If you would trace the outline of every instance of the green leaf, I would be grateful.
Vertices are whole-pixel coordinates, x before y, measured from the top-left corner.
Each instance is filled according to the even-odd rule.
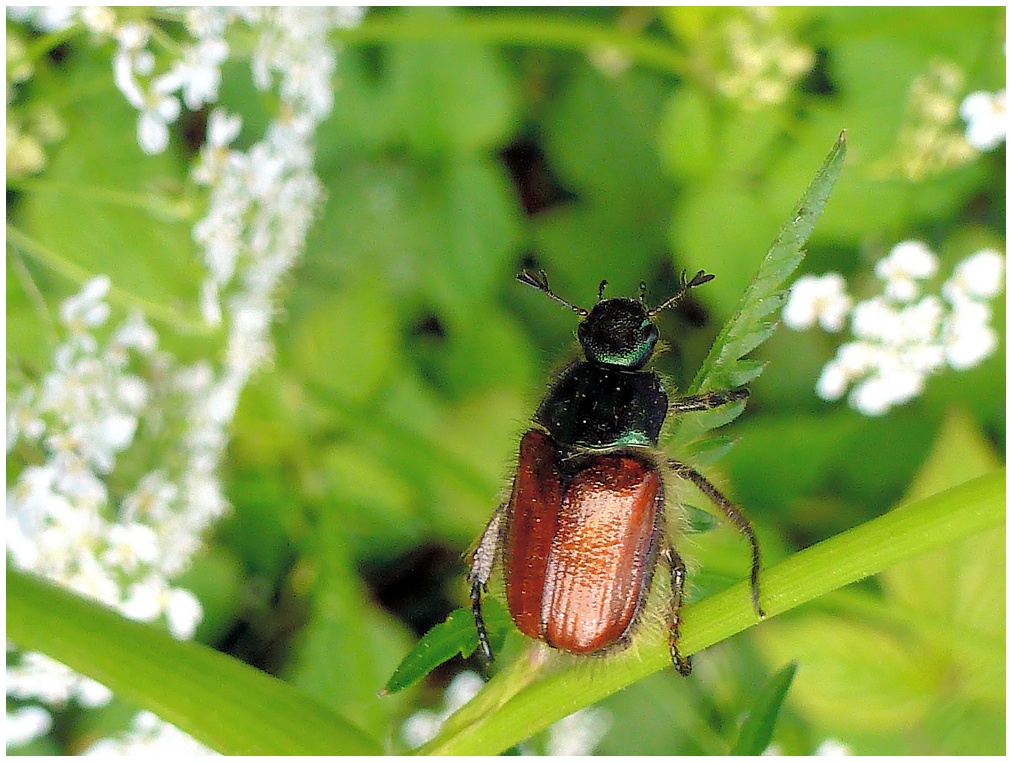
[[[893,629],[856,621],[844,616],[815,615],[778,622],[757,632],[757,640],[768,661],[776,663],[786,658],[796,659],[801,668],[790,700],[797,711],[818,725],[835,733],[868,731],[885,733],[899,731],[917,723],[935,700],[943,674],[926,649]]]
[[[772,333],[773,327],[766,319],[781,306],[785,298],[784,284],[800,263],[804,255],[804,247],[825,205],[842,168],[846,150],[845,136],[843,132],[830,152],[787,223],[782,228],[740,301],[735,314],[722,329],[689,389],[689,394],[720,388],[732,388],[757,377],[762,367],[753,360],[742,360],[743,356],[754,349]],[[696,435],[732,420],[725,412],[717,410],[697,414],[679,421],[679,433],[684,436],[688,427],[683,421],[691,420],[692,434]]]
[[[83,599],[38,578],[7,569],[7,635],[18,647],[43,653],[104,684],[117,695],[150,710],[212,748],[226,755],[377,754],[382,751],[378,744],[340,716],[277,679],[200,644],[176,640],[152,626],[128,620],[94,602]]]
[[[758,694],[741,727],[737,741],[731,751],[731,755],[746,756],[760,756],[769,745],[777,718],[797,670],[797,664],[792,662],[771,678]]]
[[[316,580],[309,596],[309,619],[293,639],[292,654],[283,674],[287,680],[375,737],[382,737],[397,716],[402,716],[403,702],[385,700],[378,695],[382,683],[410,641],[403,627],[390,615],[373,606],[351,555],[342,513],[324,506],[316,518],[309,551],[303,559],[316,568]]]
[[[465,608],[459,608],[450,613],[446,620],[428,631],[402,661],[383,689],[387,693],[394,693],[420,681],[438,666],[459,654],[466,658],[478,648],[478,637],[472,612]],[[501,604],[493,598],[486,598],[483,607],[484,618],[493,652],[500,650],[510,625],[510,618]]]
[[[399,126],[404,138],[415,152],[429,156],[447,153],[479,151],[501,145],[517,125],[516,91],[497,53],[470,40],[429,40],[391,45],[389,49],[389,108],[400,117]],[[399,14],[406,25],[444,22],[451,27],[458,23],[458,13],[452,9],[415,7],[406,9]]]
[[[93,275],[103,273],[111,275],[114,286],[198,320],[194,306],[203,269],[196,257],[190,229],[192,209],[185,207],[183,216],[169,217],[155,213],[159,204],[189,201],[164,189],[178,187],[183,174],[171,150],[156,156],[146,156],[136,144],[136,112],[112,86],[96,88],[96,81],[108,80],[108,61],[82,47],[76,50],[81,57],[69,70],[60,97],[73,97],[73,109],[65,109],[69,135],[53,152],[45,172],[18,208],[17,221],[28,235],[46,249]]]

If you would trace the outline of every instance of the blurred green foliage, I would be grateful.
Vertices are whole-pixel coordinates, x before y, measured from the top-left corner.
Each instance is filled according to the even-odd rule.
[[[783,102],[747,112],[714,89],[721,30],[746,12],[731,8],[588,10],[378,10],[343,37],[333,116],[319,131],[317,172],[329,192],[303,259],[288,284],[274,336],[278,359],[244,393],[225,479],[234,510],[185,579],[206,605],[200,639],[286,679],[397,750],[402,719],[420,706],[434,705],[451,672],[439,670],[423,685],[381,699],[377,694],[414,641],[467,599],[463,554],[502,497],[518,439],[553,369],[573,355],[574,318],[512,280],[522,266],[545,267],[557,292],[580,304],[591,303],[603,278],[611,295],[635,295],[641,279],[654,303],[673,292],[679,271],[705,269],[718,277],[660,323],[667,350],[655,365],[677,386],[685,389],[772,240],[841,128],[848,129],[849,163],[812,238],[803,271],[844,273],[855,291],[871,286],[871,264],[901,239],[921,238],[940,254],[942,272],[983,245],[1004,249],[1005,149],[913,178],[901,171],[911,83],[940,60],[962,72],[964,92],[1004,87],[1003,8],[804,8],[775,10],[769,29],[813,51],[815,65]],[[996,754],[1005,750],[1004,533],[995,531],[893,569],[879,578],[762,625],[699,656],[692,680],[660,673],[605,701],[613,726],[598,751],[621,754],[727,753],[759,688],[791,660],[799,667],[772,740],[784,753],[808,753],[829,736],[862,753]],[[755,356],[769,363],[742,418],[726,431],[739,442],[709,470],[752,517],[770,563],[889,509],[997,468],[1005,446],[1004,306],[998,306],[999,351],[979,368],[930,380],[925,396],[879,420],[818,400],[813,390],[821,367],[834,353],[833,336],[779,331]],[[189,230],[203,204],[185,177],[194,149],[178,133],[167,155],[145,158],[134,141],[134,115],[112,85],[108,53],[80,36],[39,62],[24,98],[55,105],[68,130],[35,180],[8,182],[8,222],[42,248],[90,273],[107,272],[120,290],[195,321],[200,272]],[[7,243],[8,387],[47,368],[57,301],[76,287],[37,253]],[[732,529],[722,527],[692,537],[693,598],[721,589],[747,573],[748,556]],[[266,122],[264,106],[241,66],[226,71],[221,101],[244,116],[244,140]],[[186,360],[215,352],[219,340],[158,321],[162,342]],[[73,750],[123,712],[115,706],[89,717],[61,720],[62,750]],[[624,40],[646,40],[672,52],[670,66]],[[572,30],[569,41],[546,42],[541,22]]]

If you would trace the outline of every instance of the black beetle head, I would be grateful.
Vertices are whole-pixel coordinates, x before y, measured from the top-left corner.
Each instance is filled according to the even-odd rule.
[[[592,310],[588,311],[560,297],[551,290],[547,275],[543,269],[536,274],[525,269],[516,277],[519,281],[537,289],[555,301],[576,312],[582,319],[578,329],[578,338],[589,361],[624,367],[634,371],[640,369],[649,361],[658,340],[658,330],[650,320],[656,314],[676,304],[690,289],[712,280],[714,276],[699,270],[690,281],[682,272],[679,291],[656,307],[649,310],[645,305],[645,283],[640,284],[641,294],[639,300],[626,298],[603,299],[606,281],[602,281],[599,288],[598,302]]]
[[[588,360],[613,365],[623,366],[635,370],[643,367],[651,357],[658,339],[658,331],[651,321],[647,310],[641,301],[627,298],[615,298],[599,301],[580,324],[578,330],[578,338]]]

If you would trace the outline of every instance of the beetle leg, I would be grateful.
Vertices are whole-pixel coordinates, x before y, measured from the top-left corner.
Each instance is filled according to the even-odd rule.
[[[728,403],[745,399],[749,396],[749,390],[743,386],[729,390],[712,390],[702,394],[675,398],[669,404],[669,412],[673,414],[679,414],[687,412],[695,412],[709,410]]]
[[[670,613],[669,622],[669,645],[671,658],[675,667],[681,675],[687,676],[692,672],[691,657],[683,657],[680,653],[678,648],[681,620],[680,614],[683,601],[684,589],[686,581],[686,568],[682,558],[666,538],[663,554],[671,572]]]
[[[492,663],[493,657],[481,608],[481,600],[482,592],[488,593],[488,582],[491,576],[500,537],[500,529],[506,507],[504,503],[495,513],[489,522],[473,554],[472,566],[468,574],[468,580],[471,584],[470,599],[479,641],[479,648],[486,664]]]
[[[758,542],[751,523],[744,515],[739,508],[732,503],[703,476],[694,469],[686,464],[676,461],[670,461],[670,465],[676,475],[689,480],[715,504],[720,508],[731,522],[748,541],[751,547],[752,557],[750,580],[751,584],[751,595],[753,607],[757,615],[762,619],[766,616],[761,606],[759,591],[760,554]]]

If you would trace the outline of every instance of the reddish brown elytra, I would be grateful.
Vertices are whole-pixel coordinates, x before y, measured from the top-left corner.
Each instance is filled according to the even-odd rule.
[[[665,509],[665,477],[688,479],[723,511],[749,542],[752,550],[751,591],[754,610],[762,617],[758,588],[759,546],[746,517],[698,472],[681,462],[671,460],[657,448],[661,428],[669,412],[677,414],[708,409],[747,397],[746,388],[669,399],[657,374],[643,369],[652,355],[659,335],[650,318],[678,301],[688,290],[713,278],[701,271],[658,307],[647,310],[642,291],[639,299],[603,299],[603,281],[596,306],[588,312],[554,295],[543,270],[537,275],[525,271],[517,278],[578,313],[582,320],[577,334],[586,358],[570,364],[555,380],[520,443],[518,466],[510,498],[492,517],[474,553],[470,575],[472,607],[484,658],[492,659],[480,604],[498,555],[502,555],[508,610],[521,633],[573,654],[593,654],[627,643],[645,604],[657,564],[662,561],[670,573],[669,639],[672,664],[685,676],[692,666],[678,651],[680,612],[685,582],[685,565],[669,539]]]

